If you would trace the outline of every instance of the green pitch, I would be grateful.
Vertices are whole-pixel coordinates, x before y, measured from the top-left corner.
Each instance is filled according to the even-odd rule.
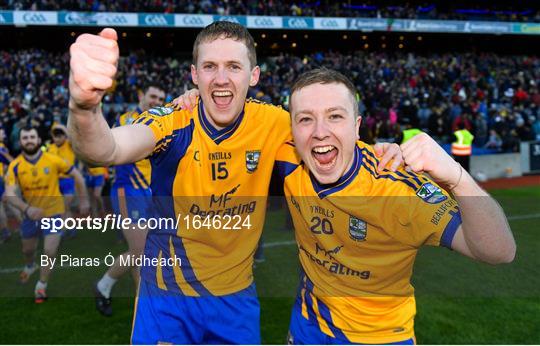
[[[508,215],[518,246],[518,251],[514,264],[495,267],[477,263],[445,249],[424,247],[417,257],[413,279],[417,300],[416,333],[418,343],[427,344],[540,344],[540,211],[540,187],[493,191]],[[107,267],[59,268],[53,272],[48,292],[51,298],[44,305],[33,304],[33,289],[37,272],[26,286],[17,284],[18,270],[22,265],[20,241],[17,237],[6,244],[0,245],[0,344],[125,344],[129,342],[132,321],[134,288],[131,278],[127,276],[118,282],[113,291],[114,317],[104,318],[95,311],[92,289],[95,282],[105,271]],[[285,212],[271,209],[268,214],[264,238],[265,244],[264,253],[266,260],[255,268],[256,283],[261,298],[263,343],[284,344],[298,279],[298,266],[293,234],[286,226]],[[76,238],[62,242],[61,253],[78,257],[103,257],[110,252],[117,254],[125,250],[125,245],[117,244],[116,234],[112,231],[99,234],[94,231],[80,231]]]

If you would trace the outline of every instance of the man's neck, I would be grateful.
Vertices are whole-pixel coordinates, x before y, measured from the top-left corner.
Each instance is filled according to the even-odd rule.
[[[23,156],[29,161],[33,161],[37,159],[41,153],[41,150],[39,150],[35,153],[31,155],[23,151]]]
[[[221,125],[216,124],[212,117],[210,115],[204,104],[202,104],[204,111],[204,115],[206,118],[206,119],[215,129],[219,131],[229,126],[235,122],[237,120],[241,113],[241,110],[229,124]]]

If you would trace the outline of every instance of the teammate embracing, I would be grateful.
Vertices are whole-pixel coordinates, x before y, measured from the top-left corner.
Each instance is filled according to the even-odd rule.
[[[379,162],[372,147],[357,139],[360,123],[354,85],[339,72],[327,69],[317,69],[301,74],[291,89],[291,113],[294,144],[284,145],[280,151],[277,162],[284,179],[285,192],[294,223],[300,261],[304,272],[291,318],[289,344],[338,344],[353,343],[376,344],[414,344],[414,318],[416,311],[413,287],[410,282],[415,256],[421,245],[445,246],[471,258],[493,264],[511,262],[515,256],[516,246],[505,216],[498,204],[476,184],[472,177],[426,134],[420,134],[401,146],[404,160],[412,171],[399,170],[378,172],[376,168]],[[447,187],[453,197],[437,185]],[[428,173],[432,180],[424,176],[423,172]]]

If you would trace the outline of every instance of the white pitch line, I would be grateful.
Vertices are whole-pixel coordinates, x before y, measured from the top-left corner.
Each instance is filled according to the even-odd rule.
[[[540,218],[540,213],[535,213],[537,214],[530,214],[520,215],[510,216],[509,215],[508,220],[522,220],[527,219]]]
[[[296,243],[296,241],[283,241],[279,242],[273,242],[265,243],[263,244],[263,248],[267,248],[284,246],[295,245]]]
[[[23,270],[23,267],[16,267],[14,268],[4,268],[0,269],[0,274],[11,274],[9,273],[19,272]]]

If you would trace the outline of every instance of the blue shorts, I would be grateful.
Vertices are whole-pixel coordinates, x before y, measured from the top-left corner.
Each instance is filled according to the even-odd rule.
[[[135,221],[141,218],[148,218],[151,213],[152,194],[150,189],[136,189],[128,185],[126,186],[113,186],[111,190],[111,201],[114,214],[120,214],[124,217],[128,217]]]
[[[89,188],[93,188],[100,187],[104,185],[105,181],[104,175],[97,175],[93,176],[91,175],[87,175],[85,178],[85,182],[87,187]]]
[[[61,219],[61,215],[54,215],[45,219],[51,219],[49,223],[48,227],[41,227],[45,225],[42,222],[43,219],[37,220],[24,219],[21,224],[21,238],[26,239],[37,237],[41,235],[45,236],[53,234],[63,235],[61,230],[57,230],[56,232],[52,232],[52,219]]]
[[[59,178],[59,185],[60,191],[64,196],[69,195],[74,195],[75,193],[75,183],[74,178],[70,177],[68,178]]]
[[[5,183],[3,177],[0,177],[0,198],[4,195],[5,189]]]
[[[309,319],[306,319],[302,314],[302,299],[299,293],[296,299],[292,312],[287,341],[288,344],[297,345],[305,345],[309,344],[322,345],[328,345],[359,344],[349,341],[342,331],[336,327],[331,322],[327,324],[335,337],[330,336],[321,331],[312,305],[310,304],[311,298],[307,298],[307,303]],[[385,345],[415,345],[414,338],[409,339],[392,343],[388,343]],[[324,310],[329,314],[328,308],[319,300],[317,300],[318,307],[322,314]],[[326,319],[331,318],[329,315]]]
[[[224,296],[212,296],[194,297],[184,296],[166,291],[142,279],[140,283],[135,308],[131,344],[156,344],[160,343],[181,344],[260,344],[260,306],[256,294],[255,284],[251,284],[248,288],[233,294]]]

